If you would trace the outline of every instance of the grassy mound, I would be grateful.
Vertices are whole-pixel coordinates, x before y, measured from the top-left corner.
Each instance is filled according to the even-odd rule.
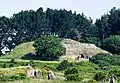
[[[63,59],[68,58],[72,59],[81,54],[85,54],[91,56],[91,55],[95,55],[99,53],[108,53],[108,52],[101,49],[93,44],[83,43],[78,42],[70,39],[65,39],[61,42],[64,48],[65,47],[66,49],[66,54],[65,58],[63,55]],[[23,43],[17,46],[12,50],[14,51],[12,51],[8,54],[1,57],[0,58],[5,59],[12,59],[10,58],[18,59],[31,60],[31,59],[35,60],[39,60],[39,57],[34,56],[35,52],[35,48],[33,47],[33,43],[35,42],[31,41],[33,42],[29,42]]]
[[[19,59],[25,55],[31,53],[35,53],[35,50],[33,46],[32,46],[34,42],[25,42],[27,43],[23,43],[17,46],[15,46],[17,47],[12,50],[14,51],[12,51],[8,54],[1,57],[0,58],[8,59],[15,58]]]

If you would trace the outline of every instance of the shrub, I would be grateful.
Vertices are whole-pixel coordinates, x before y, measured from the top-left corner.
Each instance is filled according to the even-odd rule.
[[[10,76],[0,75],[0,81],[7,81],[11,80],[11,77]]]
[[[10,67],[14,67],[14,64],[12,63],[8,66]]]
[[[65,70],[73,65],[67,61],[69,60],[64,60],[55,68],[58,70]]]
[[[11,63],[15,63],[15,59],[11,59]]]
[[[78,72],[79,71],[75,68],[71,68],[67,69],[64,73],[64,74],[67,80],[72,80],[76,81],[83,80],[79,77]]]
[[[19,73],[19,77],[20,79],[24,79],[28,76],[27,75],[23,73]]]
[[[76,74],[69,74],[71,75],[67,75],[66,78],[68,80],[78,81],[82,79],[79,79],[79,76]]]
[[[82,62],[76,63],[76,67],[79,71],[80,72],[84,72],[87,73],[85,72],[90,73],[95,73],[99,68],[96,64],[86,61],[87,62]]]
[[[109,76],[113,74],[114,75],[118,77],[120,77],[120,69],[112,69],[111,71],[110,69]]]
[[[89,80],[88,83],[98,83],[96,80],[92,79],[93,80]]]
[[[109,79],[108,78],[108,74],[105,72],[99,72],[97,73],[96,73],[93,79],[97,81],[101,81]]]
[[[2,68],[6,68],[7,66],[7,64],[5,62],[2,67]]]
[[[41,58],[41,60],[58,60],[60,56],[65,54],[65,48],[62,46],[61,41],[62,39],[52,36],[42,36],[41,38],[37,39],[33,45],[35,48],[37,56]]]
[[[31,66],[34,66],[35,64],[36,63],[32,60],[30,60],[28,64]]]
[[[120,56],[119,55],[115,55],[105,54],[98,54],[96,55],[92,57],[91,57],[89,61],[94,63],[97,64],[102,67],[103,66],[108,66],[112,65],[116,66],[120,66]]]
[[[70,68],[68,69],[64,72],[65,77],[66,76],[70,74],[78,74],[78,69],[74,68]]]
[[[15,80],[19,80],[21,78],[17,75],[13,75],[12,77],[11,75],[11,80],[14,81]]]
[[[0,75],[0,81],[9,81],[22,80],[26,78],[26,74],[20,73],[21,74],[11,75]]]
[[[108,51],[115,54],[119,54],[120,52],[120,36],[118,35],[114,35],[116,36],[110,36],[109,38],[105,39],[103,45],[103,49],[107,50]]]
[[[44,67],[45,70],[54,70],[54,67],[48,64],[45,64]]]

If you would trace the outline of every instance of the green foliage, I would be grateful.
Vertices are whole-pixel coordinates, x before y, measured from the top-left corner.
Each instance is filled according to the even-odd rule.
[[[31,66],[35,66],[35,62],[32,60],[30,60],[28,64]]]
[[[81,79],[79,79],[78,70],[75,68],[71,68],[67,69],[64,73],[64,74],[67,79],[68,80],[72,80],[77,81]]]
[[[68,38],[73,39],[79,41],[93,43],[98,46],[104,45],[102,44],[106,42],[103,42],[105,38],[107,38],[111,35],[119,35],[120,33],[120,15],[119,17],[120,12],[119,9],[118,9],[114,7],[109,11],[109,13],[104,15],[100,18],[96,20],[95,24],[92,23],[92,19],[87,19],[85,15],[83,13],[81,14],[72,13],[72,10],[68,11],[64,9],[59,10],[55,10],[48,8],[47,9],[45,12],[41,6],[37,11],[30,10],[28,11],[22,11],[16,14],[12,14],[14,15],[10,18],[8,18],[4,16],[0,17],[0,49],[4,49],[2,48],[6,47],[10,49],[11,50],[12,49],[21,43],[25,42],[32,41],[42,36],[47,35],[54,35],[63,38]],[[116,44],[111,46],[107,47],[107,41],[106,44],[105,49],[113,53],[119,53],[119,43]],[[20,49],[16,54],[14,53],[10,54],[12,57],[12,54],[15,55],[17,54],[22,55],[26,54],[23,51],[22,54]],[[52,48],[51,51],[52,51],[57,48]],[[1,50],[0,51],[0,55],[2,54]],[[115,42],[117,42],[116,39]],[[7,40],[10,39],[9,41]],[[18,57],[17,55],[16,57]],[[8,58],[10,58],[9,56]],[[104,50],[104,47],[103,48]]]
[[[35,66],[41,69],[42,68],[46,67],[44,66],[49,66],[52,70],[56,70],[57,65],[58,67],[59,62],[57,61],[34,61],[36,60],[32,61],[33,62],[32,66]],[[21,60],[23,61],[19,60],[18,61],[17,59],[15,64],[12,63],[8,60],[9,61],[0,61],[1,65],[0,63],[0,68],[2,68],[4,63],[6,63],[6,68],[10,68],[8,67],[12,64],[12,66],[16,67],[21,66],[28,66],[28,63],[29,65],[31,61],[27,61]]]
[[[87,34],[89,27],[93,28],[91,27],[94,27],[89,25],[93,25],[91,19],[87,19],[85,15],[82,12],[82,16],[81,14],[72,13],[72,10],[68,11],[64,9],[58,10],[55,9],[55,10],[48,8],[47,9],[45,12],[41,6],[37,11],[29,10],[18,12],[20,13],[12,14],[14,15],[10,17],[12,18],[8,18],[4,16],[2,17],[0,17],[0,43],[3,43],[1,44],[0,45],[0,49],[1,49],[6,46],[11,50],[12,49],[16,46],[24,42],[32,41],[44,35],[53,35],[58,36],[62,38],[69,38],[74,39],[79,41],[80,40],[85,40],[87,36],[93,33]],[[88,31],[93,31],[91,30],[90,30]],[[7,40],[10,39],[10,41]],[[1,50],[0,53],[1,55]],[[20,50],[19,52],[21,53]]]
[[[17,46],[13,49],[14,50],[4,56],[1,56],[0,58],[9,59],[21,59],[21,58],[29,53],[34,53],[35,51],[33,46],[32,46],[34,42],[32,41],[33,42],[29,42],[23,43]],[[31,59],[33,58],[30,57],[26,57]]]
[[[15,63],[15,59],[11,59],[11,63]]]
[[[102,41],[101,42],[110,35],[111,30],[110,29],[108,26],[109,26],[108,21],[108,16],[107,15],[103,15],[102,17],[101,15],[101,18],[96,20],[95,24],[97,27],[98,32],[96,33],[98,37],[96,38],[98,38]]]
[[[120,40],[120,36],[118,35],[114,35],[116,36],[111,36],[108,38],[104,40],[103,48],[108,51],[115,54],[119,54],[120,53],[119,49],[120,51],[120,42],[119,44]]]
[[[78,74],[78,69],[74,68],[70,68],[68,69],[64,72],[65,77],[66,76],[70,74]]]
[[[108,78],[108,74],[104,72],[100,72],[96,73],[93,79],[97,81],[104,81],[102,80],[106,81]]]
[[[19,79],[26,79],[27,77],[27,75],[22,73],[19,73]]]
[[[7,76],[3,75],[0,75],[0,81],[13,81],[18,80],[22,80],[27,78],[26,74],[19,74],[17,75],[5,75]]]
[[[73,66],[72,63],[68,62],[68,60],[64,60],[55,68],[58,70],[66,70],[68,68]]]
[[[104,54],[97,54],[97,55],[90,58],[90,62],[92,62],[99,65],[100,66],[111,66],[109,65],[119,66],[120,64],[120,56],[118,55]]]
[[[52,36],[42,36],[41,38],[37,39],[33,45],[35,48],[37,56],[41,57],[42,60],[55,60],[59,59],[60,56],[65,54],[65,48],[62,47],[61,42],[62,39]]]
[[[69,74],[71,75],[67,75],[66,78],[69,82],[69,80],[76,81],[81,81],[83,79],[79,78],[79,75],[75,74]]]
[[[11,77],[5,76],[4,76],[0,75],[0,81],[9,81],[7,80]]]
[[[64,76],[68,79],[66,80],[72,80],[81,81],[85,79],[93,79],[91,78],[95,75],[93,74],[99,71],[99,67],[93,63],[87,61],[85,62],[81,62],[71,63],[74,65],[70,67],[64,72]]]
[[[113,69],[109,71],[109,75],[115,75],[115,76],[120,78],[120,69],[118,67],[117,69]]]
[[[7,64],[5,62],[2,67],[2,68],[6,68],[7,66]]]
[[[93,63],[89,62],[78,62],[80,63],[76,63],[76,67],[80,72],[91,73],[95,73],[98,69],[99,71],[99,67]]]
[[[12,63],[8,66],[10,67],[14,67],[14,64]]]
[[[97,54],[97,55],[93,56],[89,59],[91,63],[92,62],[99,65],[99,66],[109,66],[110,65],[110,63],[106,62],[109,61],[109,58],[107,58],[107,57],[111,56],[110,54],[103,54],[103,53],[102,54]],[[106,59],[107,59],[107,60]],[[106,60],[106,61],[105,60]]]
[[[96,80],[92,79],[93,80],[89,80],[88,83],[98,83]]]
[[[98,45],[96,46],[101,46],[101,40],[99,38],[95,37],[90,37],[86,39],[87,42],[93,44]]]
[[[15,75],[17,76],[11,76],[11,80],[19,80],[20,79],[19,76]]]

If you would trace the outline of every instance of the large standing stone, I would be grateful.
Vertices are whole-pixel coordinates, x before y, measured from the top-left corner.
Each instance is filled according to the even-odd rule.
[[[55,79],[55,75],[50,69],[48,72],[48,80],[53,79]]]
[[[111,75],[109,79],[109,83],[116,83],[116,80],[114,75]]]

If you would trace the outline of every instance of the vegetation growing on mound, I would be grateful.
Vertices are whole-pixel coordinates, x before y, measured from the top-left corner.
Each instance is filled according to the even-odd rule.
[[[120,54],[120,36],[118,35],[114,35],[116,36],[111,36],[108,38],[104,40],[103,48],[108,51],[115,54]]]
[[[116,66],[120,66],[120,56],[119,55],[115,55],[105,54],[97,54],[97,55],[90,58],[90,62],[92,62],[100,66],[111,66],[112,65]]]
[[[68,68],[73,66],[75,64],[73,64],[69,62],[67,61],[69,60],[64,60],[55,68],[60,71],[62,70],[66,70]]]
[[[41,58],[41,60],[55,60],[59,59],[59,57],[65,54],[65,47],[64,49],[62,45],[61,44],[61,40],[63,40],[54,36],[42,36],[42,37],[36,40],[33,45],[35,48],[37,56]]]
[[[69,69],[71,68],[67,69],[64,74],[67,80],[72,80],[77,81],[81,80],[79,81],[83,80],[79,78],[78,69],[74,68]]]
[[[100,82],[101,81],[108,81],[109,78],[107,73],[105,72],[97,72],[94,77],[93,79]]]
[[[13,49],[14,50],[9,53],[5,55],[0,57],[1,58],[10,59],[14,58],[15,59],[19,59],[28,54],[29,53],[35,53],[34,47],[32,46],[34,42],[25,42],[27,43],[23,43],[15,47],[17,48]]]
[[[35,65],[35,67],[39,68],[43,73],[44,80],[46,80],[47,72],[46,70],[50,70],[49,69],[54,71],[55,73],[58,72],[57,75],[63,76],[63,72],[64,72],[64,76],[68,79],[66,80],[78,81],[82,83],[88,83],[90,82],[95,83],[99,83],[96,81],[99,81],[108,79],[111,74],[114,74],[117,78],[118,80],[120,77],[120,70],[119,66],[117,67],[114,66],[113,68],[112,65],[110,70],[108,70],[102,69],[102,68],[93,63],[87,61],[83,62],[70,62],[64,61],[59,64],[57,63],[51,63],[45,62],[45,61],[40,63],[40,62],[31,61],[27,62],[17,62],[17,60],[13,61],[12,59],[11,61],[7,62],[9,61],[6,61],[7,66],[5,67],[8,67],[10,63],[14,64],[14,69],[15,69],[17,70],[13,71],[14,72],[26,72],[22,70],[19,70],[19,67],[17,68],[17,66],[21,66],[24,65],[22,68],[24,68],[24,66],[30,63],[34,65]],[[67,65],[66,64],[66,69],[64,64],[63,66],[65,68],[61,71],[62,70],[57,71],[59,70],[56,71],[56,67],[58,67],[58,65],[62,65],[60,64],[64,62],[67,62],[67,64],[73,64],[71,65],[73,66]],[[10,74],[10,77],[11,75],[12,77],[13,81],[15,77],[17,79],[20,77],[12,76],[12,74],[13,73],[11,72],[7,73]],[[10,71],[10,68],[4,68],[5,71]],[[0,63],[2,63],[4,66],[5,61],[1,62]],[[6,79],[6,80],[10,78],[9,77],[7,78]],[[0,69],[1,71],[1,67]],[[3,72],[2,70],[1,72]],[[3,74],[5,74],[4,72]],[[4,77],[3,78],[4,80]],[[105,79],[104,78],[105,76]]]

